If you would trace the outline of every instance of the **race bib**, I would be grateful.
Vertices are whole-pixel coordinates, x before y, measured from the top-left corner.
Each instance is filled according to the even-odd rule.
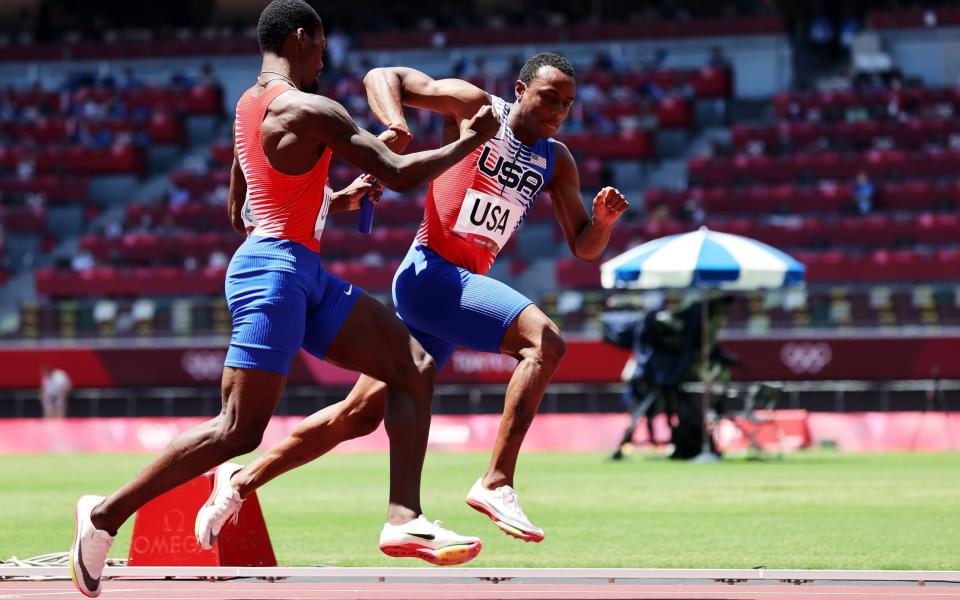
[[[497,253],[506,243],[518,225],[525,211],[525,207],[506,198],[478,191],[471,188],[466,192],[453,232],[461,237]]]
[[[257,220],[253,214],[250,201],[249,188],[246,194],[244,203],[241,212],[242,221],[243,221],[247,235],[251,235],[257,226]]]
[[[323,202],[314,227],[314,238],[320,240],[324,229],[326,220],[330,206],[333,191],[329,186],[325,186]]]

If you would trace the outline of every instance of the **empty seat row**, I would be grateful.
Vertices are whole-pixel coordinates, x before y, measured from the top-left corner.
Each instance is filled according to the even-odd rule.
[[[818,185],[783,184],[779,185],[756,185],[744,188],[722,187],[699,187],[689,190],[648,189],[645,194],[645,205],[648,211],[663,205],[673,214],[681,214],[687,201],[693,199],[712,216],[730,214],[759,215],[767,216],[772,212],[804,214],[817,213],[839,214],[854,198],[853,186],[822,183]],[[883,183],[877,186],[873,202],[874,208],[895,211],[928,211],[949,206],[960,206],[960,182],[936,183],[926,180]]]
[[[902,150],[872,150],[864,153],[841,153],[830,151],[811,153],[796,153],[777,157],[740,154],[730,158],[710,158],[696,157],[689,160],[689,177],[692,184],[723,186],[745,181],[772,183],[783,183],[804,179],[850,180],[862,172],[871,177],[882,179],[890,176],[911,177],[938,177],[953,176],[960,171],[960,150],[949,150],[908,153]]]

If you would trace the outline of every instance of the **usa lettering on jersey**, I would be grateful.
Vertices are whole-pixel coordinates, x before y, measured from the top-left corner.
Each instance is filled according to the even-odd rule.
[[[526,168],[521,164],[506,160],[501,156],[496,156],[495,161],[490,146],[485,146],[477,162],[478,169],[483,173],[495,179],[504,187],[515,189],[532,197],[538,193],[544,184],[544,178],[538,171]]]

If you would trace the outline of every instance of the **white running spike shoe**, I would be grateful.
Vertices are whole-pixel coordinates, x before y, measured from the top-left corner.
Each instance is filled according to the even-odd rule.
[[[482,484],[482,477],[473,485],[466,498],[467,504],[476,510],[487,515],[501,530],[513,537],[529,542],[541,542],[545,537],[544,531],[531,523],[521,507],[516,491],[510,486],[505,485],[492,490],[485,488]]]
[[[482,549],[482,544],[479,538],[471,536],[463,536],[441,527],[442,523],[438,521],[431,522],[421,514],[418,518],[401,525],[385,524],[380,535],[379,547],[383,553],[393,557],[415,557],[436,565],[456,565],[465,563],[476,557]]]
[[[91,511],[105,499],[101,496],[85,495],[78,500],[76,507],[76,532],[69,556],[71,579],[78,590],[87,597],[98,597],[101,591],[100,579],[106,562],[108,552],[115,538],[105,531],[95,528],[90,519]]]
[[[225,463],[217,468],[214,475],[213,488],[209,497],[199,510],[195,522],[195,535],[200,546],[204,549],[210,549],[217,539],[222,528],[229,518],[232,524],[236,524],[243,501],[239,494],[231,485],[231,477],[243,467],[234,463]]]

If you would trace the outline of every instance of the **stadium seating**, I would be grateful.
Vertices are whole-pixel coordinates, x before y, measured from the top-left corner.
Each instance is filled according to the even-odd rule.
[[[627,217],[613,232],[607,256],[650,239],[691,230],[700,224],[697,209],[710,229],[748,236],[790,251],[807,265],[811,288],[806,302],[789,309],[755,296],[743,297],[731,309],[730,322],[742,329],[939,323],[960,313],[951,281],[960,279],[960,252],[957,241],[960,173],[960,92],[953,88],[929,88],[912,84],[901,88],[780,94],[771,100],[774,123],[731,126],[729,146],[689,159],[684,189],[648,189],[645,194],[646,218]],[[219,331],[227,321],[222,303],[224,261],[241,242],[226,218],[224,202],[233,156],[230,141],[215,142],[203,165],[192,164],[169,174],[170,197],[125,204],[120,231],[85,230],[77,241],[96,266],[75,270],[62,263],[34,270],[39,302],[22,310],[20,331],[64,331],[148,335],[183,330],[170,315],[186,310],[191,331]],[[223,89],[214,84],[110,86],[86,82],[57,91],[34,89],[0,93],[0,104],[10,107],[0,125],[0,220],[7,235],[43,233],[52,210],[76,203],[93,215],[90,179],[106,174],[148,174],[145,143],[185,144],[187,117],[223,114]],[[596,92],[577,104],[559,137],[577,157],[584,191],[596,191],[619,166],[657,159],[656,134],[663,129],[696,130],[697,100],[729,100],[735,95],[730,67],[655,68],[637,64],[614,66],[600,62],[578,71],[578,80]],[[356,234],[354,216],[331,217],[322,241],[327,269],[375,293],[384,294],[423,214],[423,191],[381,201],[372,236]],[[547,261],[559,288],[582,297],[577,310],[553,305],[551,315],[572,328],[594,328],[611,292],[600,292],[598,266],[570,259],[548,197],[541,198],[527,216],[528,223],[550,225],[555,245]],[[483,45],[523,39],[618,39],[626,35],[654,35],[644,24],[607,23],[550,28],[527,27],[488,31],[458,31],[447,45]],[[779,20],[732,20],[724,23],[699,20],[656,27],[657,34],[675,38],[712,32],[734,35],[779,30]],[[360,73],[341,72],[322,80],[322,92],[350,107],[355,116],[375,129],[376,119],[367,111]],[[438,146],[443,125],[440,117],[419,115],[409,123],[416,136],[410,151]],[[856,214],[856,176],[862,172],[873,180],[876,189],[868,214]],[[502,252],[510,274],[523,275],[531,262],[513,240]],[[508,96],[514,73],[486,74],[466,78]],[[335,159],[330,170],[331,185],[341,188],[361,172]],[[390,42],[409,47],[432,44],[421,32],[390,33]],[[192,40],[167,52],[201,55],[218,44]],[[911,284],[934,290],[924,302],[903,296]],[[101,307],[101,322],[118,325],[105,330],[90,315],[101,302],[116,304],[116,312]],[[76,110],[86,103],[115,110],[89,118]],[[117,317],[137,310],[136,327],[119,326]],[[360,43],[389,44],[374,33]],[[158,309],[150,312],[134,298],[147,300]],[[239,41],[224,53],[250,48]],[[30,194],[43,197],[39,204],[25,201]],[[92,143],[103,133],[107,144]],[[68,51],[85,52],[81,43]]]

